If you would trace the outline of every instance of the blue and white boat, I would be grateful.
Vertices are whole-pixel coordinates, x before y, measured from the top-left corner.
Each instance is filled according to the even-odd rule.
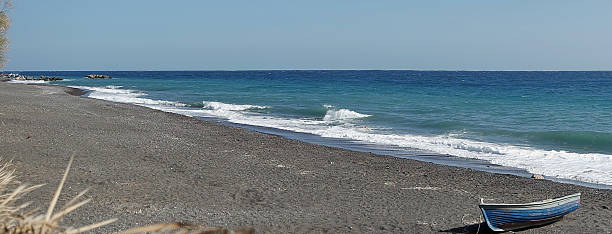
[[[482,199],[479,206],[490,229],[494,231],[506,231],[544,225],[560,220],[565,215],[579,208],[580,204],[580,193],[576,193],[568,196],[536,202],[521,204],[499,204],[483,203]]]

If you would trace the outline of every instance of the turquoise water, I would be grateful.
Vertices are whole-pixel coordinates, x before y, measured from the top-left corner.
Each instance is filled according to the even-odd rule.
[[[135,104],[196,117],[216,118],[235,123],[316,135],[321,137],[362,143],[380,148],[404,149],[408,152],[421,152],[484,160],[495,164],[523,169],[556,178],[612,185],[612,72],[484,72],[450,71],[207,71],[133,72],[96,72],[114,76],[107,80],[92,80],[81,77],[94,72],[19,72],[30,75],[55,75],[70,79],[53,83],[92,90],[88,97]]]

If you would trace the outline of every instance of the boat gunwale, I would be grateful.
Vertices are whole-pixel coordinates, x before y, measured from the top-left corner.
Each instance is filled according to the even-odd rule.
[[[514,208],[518,208],[522,206],[524,206],[524,208],[530,208],[530,206],[534,206],[532,207],[537,209],[538,205],[545,205],[557,202],[563,202],[566,200],[570,200],[574,198],[577,198],[577,200],[580,200],[581,193],[576,193],[574,194],[573,194],[562,197],[551,199],[547,199],[545,200],[528,203],[507,203],[509,204],[503,203],[484,203],[481,199],[481,203],[479,205],[480,208]]]

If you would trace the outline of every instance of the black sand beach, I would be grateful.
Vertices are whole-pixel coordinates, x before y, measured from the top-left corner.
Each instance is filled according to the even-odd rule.
[[[36,200],[35,206],[46,207],[72,153],[77,154],[62,197],[63,203],[89,186],[92,202],[65,218],[64,222],[78,226],[115,217],[120,221],[94,231],[104,233],[152,223],[179,221],[219,227],[254,227],[257,233],[321,233],[371,233],[476,232],[481,221],[478,206],[481,197],[497,202],[527,202],[562,196],[577,192],[583,192],[582,207],[559,222],[539,228],[524,230],[528,233],[612,233],[612,191],[507,175],[502,175],[315,145],[137,106],[90,99],[67,94],[75,90],[62,87],[0,83],[0,158],[16,163],[20,180],[35,184],[44,183],[48,185],[33,192],[23,200]],[[487,230],[483,224],[480,231]]]

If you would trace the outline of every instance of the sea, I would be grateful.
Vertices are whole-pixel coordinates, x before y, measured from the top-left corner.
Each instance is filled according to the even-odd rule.
[[[612,72],[604,71],[446,71],[372,70],[260,70],[254,71],[15,71],[20,74],[34,76],[58,76],[66,79],[47,83],[88,90],[86,97],[143,106],[150,108],[218,122],[313,143],[474,169],[478,170],[527,176],[540,174],[552,180],[608,189],[612,188]],[[87,74],[109,74],[113,79],[84,79]]]

